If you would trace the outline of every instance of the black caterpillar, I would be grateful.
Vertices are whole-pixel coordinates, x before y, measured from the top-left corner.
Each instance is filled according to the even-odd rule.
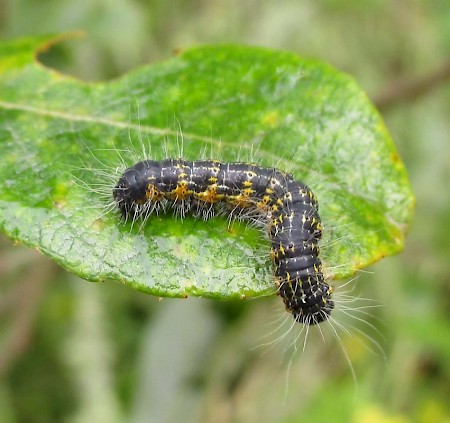
[[[266,221],[271,242],[271,258],[274,264],[274,272],[279,294],[282,298],[288,311],[293,314],[295,321],[309,325],[316,324],[328,319],[335,303],[331,298],[333,288],[326,283],[323,276],[318,244],[322,234],[322,227],[319,215],[317,198],[304,183],[294,180],[292,175],[273,168],[265,168],[251,163],[224,163],[214,160],[187,161],[180,159],[166,159],[160,161],[144,160],[127,169],[121,176],[113,191],[114,200],[125,219],[147,218],[153,211],[165,210],[172,205],[183,213],[190,211],[195,214],[203,214],[204,218],[208,218],[218,206],[232,213],[238,212],[245,218],[255,213]]]

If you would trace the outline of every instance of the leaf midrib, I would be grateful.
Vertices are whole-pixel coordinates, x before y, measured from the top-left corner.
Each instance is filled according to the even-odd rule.
[[[0,100],[0,108],[7,110],[12,110],[21,111],[41,116],[55,118],[65,120],[71,122],[85,122],[89,123],[115,127],[120,129],[133,130],[143,133],[161,136],[180,136],[179,132],[171,129],[164,129],[152,126],[127,122],[123,122],[94,116],[75,114],[54,110],[46,109],[42,109],[18,103],[13,103]],[[350,187],[341,181],[317,170],[297,162],[296,166],[305,170],[310,173],[321,176],[322,180],[326,181],[328,186],[347,192],[349,192]],[[193,133],[188,133],[183,131],[183,136],[189,138],[195,139],[208,144],[213,144],[225,146],[234,147],[234,143],[228,142],[221,138],[220,140],[210,136],[207,137]],[[260,148],[259,153],[270,162],[275,160],[279,163],[284,163],[287,168],[291,163],[286,159],[278,157],[276,155]],[[356,193],[357,197],[366,202],[374,207],[379,208],[377,201],[360,193]],[[240,147],[249,151],[254,147],[244,144]],[[386,215],[389,220],[393,220],[391,216]]]

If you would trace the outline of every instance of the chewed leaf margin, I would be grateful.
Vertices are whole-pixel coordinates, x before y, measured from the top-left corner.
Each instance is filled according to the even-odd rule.
[[[36,51],[50,45],[56,39],[41,37],[8,42],[0,47],[0,114],[4,123],[0,133],[0,174],[5,182],[0,189],[0,227],[10,238],[39,249],[69,270],[89,280],[113,279],[161,297],[193,295],[224,298],[264,295],[273,291],[268,242],[254,229],[218,218],[205,222],[188,217],[182,220],[167,216],[157,216],[140,232],[120,223],[117,212],[102,216],[105,199],[99,199],[94,190],[83,190],[74,181],[81,176],[89,187],[94,187],[99,174],[88,170],[106,165],[106,172],[114,175],[122,160],[130,167],[136,159],[134,152],[151,145],[152,159],[178,154],[181,136],[184,159],[198,159],[206,147],[222,160],[250,159],[264,166],[277,165],[307,183],[319,197],[321,215],[325,228],[322,254],[328,278],[349,277],[354,271],[402,249],[406,230],[412,217],[413,198],[405,170],[382,120],[365,95],[352,79],[326,65],[302,59],[291,53],[244,46],[210,46],[191,49],[165,62],[140,68],[114,81],[88,84],[45,68],[35,60]],[[70,169],[86,166],[81,173]]]

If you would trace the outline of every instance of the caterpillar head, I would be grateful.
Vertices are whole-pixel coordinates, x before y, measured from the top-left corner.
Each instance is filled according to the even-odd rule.
[[[133,167],[126,170],[122,175],[113,190],[113,196],[114,200],[122,214],[126,217],[131,213],[135,213],[138,207],[146,201],[146,189],[147,185],[145,180],[139,171],[134,167]]]

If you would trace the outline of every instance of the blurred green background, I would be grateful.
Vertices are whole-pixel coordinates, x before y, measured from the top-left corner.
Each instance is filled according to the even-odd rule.
[[[200,299],[160,300],[113,283],[91,284],[69,275],[40,255],[0,237],[0,422],[260,422],[450,422],[450,231],[450,36],[450,2],[446,0],[306,0],[302,1],[212,0],[93,0],[86,3],[72,0],[4,0],[0,2],[0,38],[5,39],[27,35],[84,30],[87,36],[58,45],[40,58],[47,65],[88,81],[111,79],[139,65],[168,58],[176,49],[207,43],[235,42],[290,50],[303,56],[321,59],[353,75],[379,107],[408,169],[417,200],[416,216],[403,253],[375,265],[357,278],[355,293],[383,306],[367,310],[373,315],[365,317],[377,330],[362,324],[340,339],[315,331],[309,334],[305,352],[300,338],[295,352],[289,346],[298,333],[290,333],[283,342],[264,346],[278,337],[276,317],[283,316],[283,305],[277,297],[232,304]],[[363,330],[373,341],[359,335]]]

